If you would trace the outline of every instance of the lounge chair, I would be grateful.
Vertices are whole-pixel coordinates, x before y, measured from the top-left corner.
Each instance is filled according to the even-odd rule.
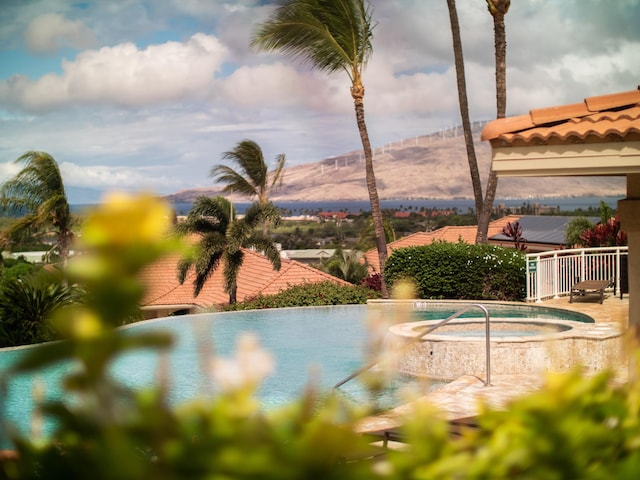
[[[580,281],[576,283],[571,287],[570,296],[570,303],[572,303],[574,296],[583,296],[591,294],[600,296],[600,304],[602,304],[604,299],[604,291],[614,283],[613,280],[587,280],[585,281]]]

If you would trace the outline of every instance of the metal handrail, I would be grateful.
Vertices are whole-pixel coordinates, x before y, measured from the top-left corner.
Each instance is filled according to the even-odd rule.
[[[490,386],[490,323],[488,310],[484,305],[478,304],[471,304],[429,328],[413,339],[405,344],[402,348],[407,348],[438,328],[455,319],[473,308],[478,308],[484,311],[486,327],[485,335],[486,345],[486,377],[485,386]],[[380,361],[376,360],[361,367],[334,385],[335,390],[361,374],[377,365]]]

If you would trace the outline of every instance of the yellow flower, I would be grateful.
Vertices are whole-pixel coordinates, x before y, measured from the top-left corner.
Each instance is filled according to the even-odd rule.
[[[173,213],[169,204],[149,194],[143,194],[135,196],[119,193],[113,193],[106,196],[101,206],[89,214],[84,222],[81,240],[82,246],[90,248],[95,247],[132,245],[157,242],[160,238],[168,233],[172,223]]]

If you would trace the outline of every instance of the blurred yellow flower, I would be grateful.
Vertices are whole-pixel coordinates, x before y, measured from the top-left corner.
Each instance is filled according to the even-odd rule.
[[[173,213],[169,204],[149,194],[143,194],[134,196],[121,193],[113,193],[106,196],[100,207],[89,214],[84,223],[80,241],[82,246],[90,248],[95,247],[131,245],[155,242],[169,232],[172,223]]]

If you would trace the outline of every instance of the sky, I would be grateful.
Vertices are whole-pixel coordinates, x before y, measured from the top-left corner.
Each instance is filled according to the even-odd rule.
[[[169,194],[185,189],[213,186],[210,169],[221,162],[223,154],[245,138],[258,142],[269,164],[284,152],[289,166],[314,162],[361,148],[347,74],[340,72],[330,75],[311,70],[278,53],[254,53],[248,45],[257,25],[268,17],[275,3],[267,0],[0,0],[0,183],[18,173],[17,157],[30,150],[48,151],[58,162],[71,202],[81,202],[100,192],[123,191]],[[521,115],[534,108],[580,102],[586,97],[636,89],[640,83],[640,0],[513,0],[506,21],[507,49],[507,115]],[[366,120],[373,148],[460,124],[450,25],[445,0],[372,0],[374,24],[373,53],[364,74]],[[484,0],[458,0],[471,120],[495,119],[493,24]]]

